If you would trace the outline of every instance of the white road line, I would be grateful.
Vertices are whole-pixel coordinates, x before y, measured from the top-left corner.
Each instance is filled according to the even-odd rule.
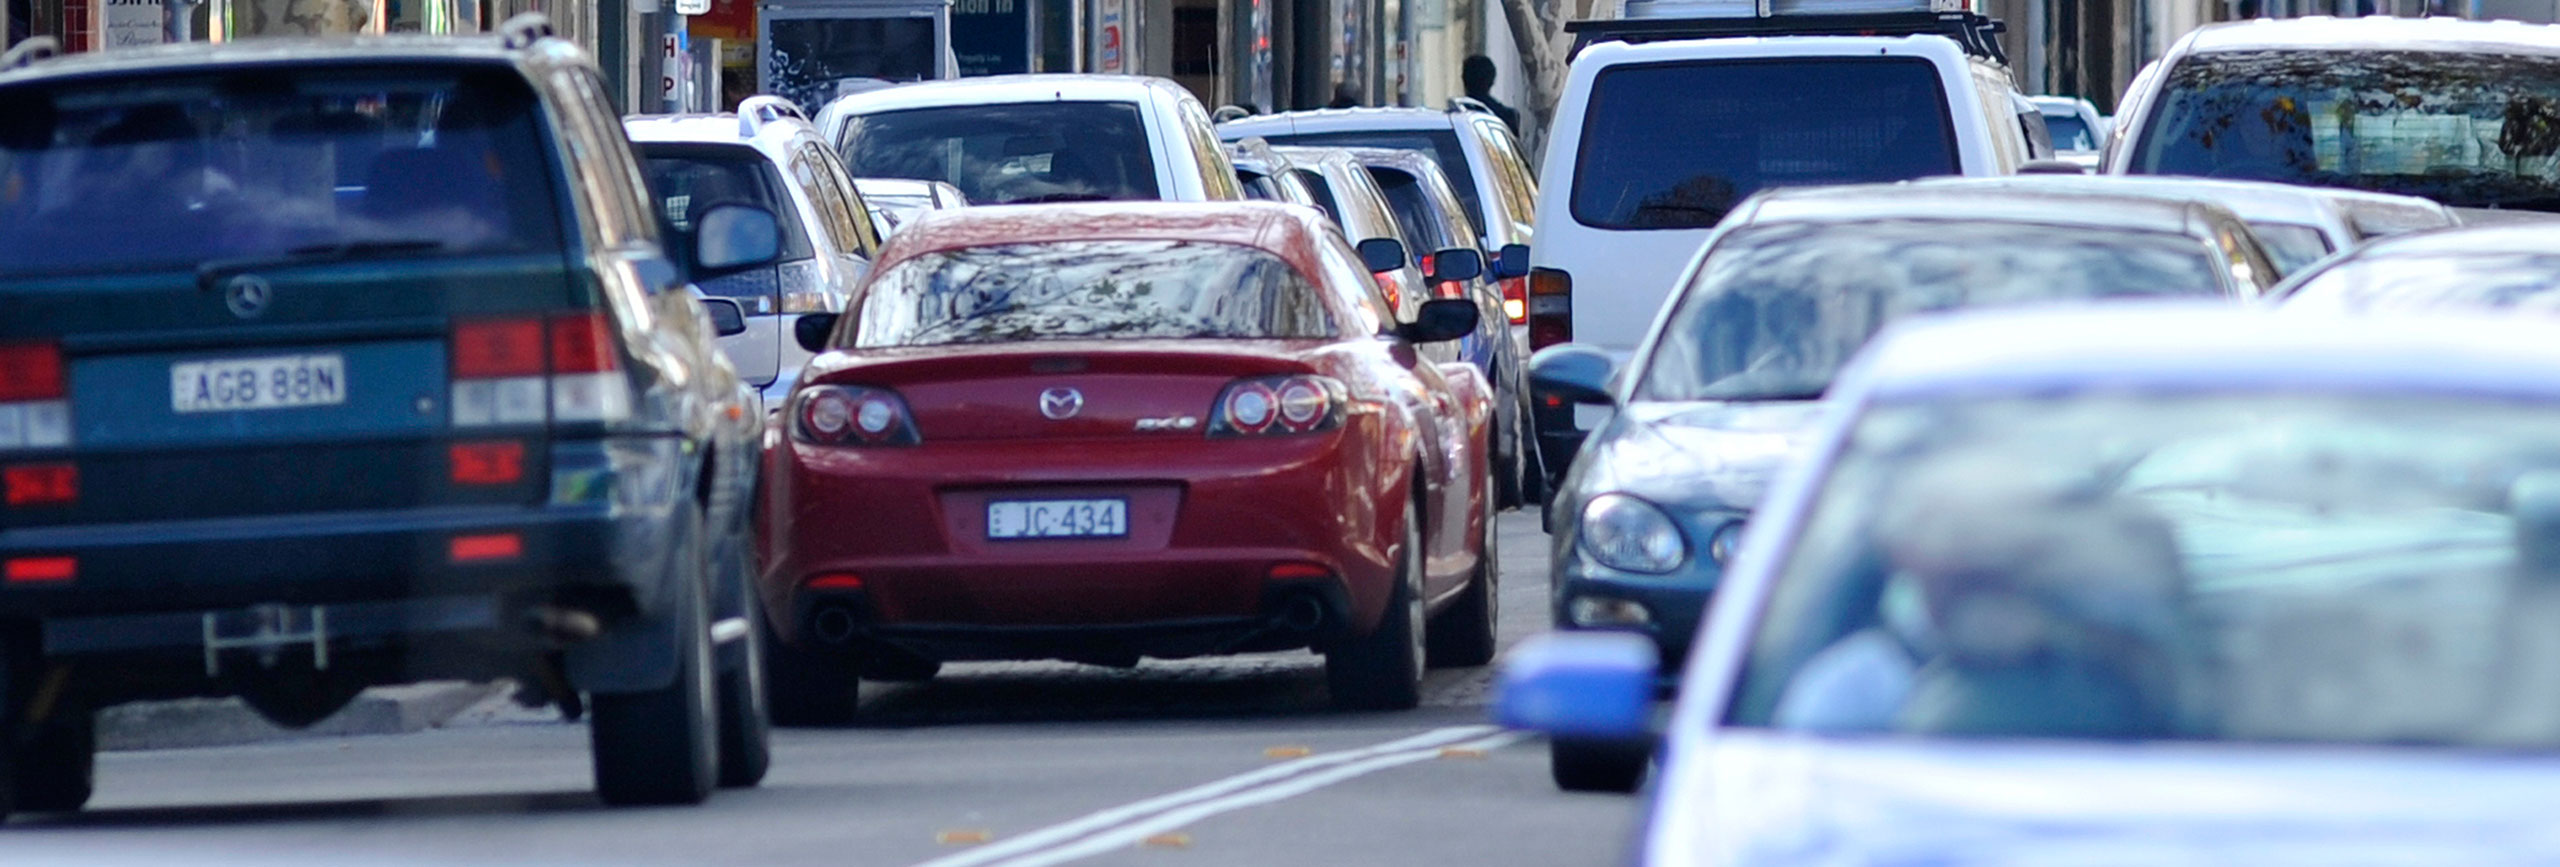
[[[1440,747],[1496,731],[1492,725],[1469,725],[1444,728],[1356,750],[1323,754],[1297,759],[1168,794],[1093,813],[1080,818],[920,864],[915,867],[976,867],[1038,851],[1191,804],[1218,798],[1324,768],[1417,751],[1426,756],[1435,755]]]
[[[1423,748],[1384,755],[1170,810],[1149,818],[1086,837],[1073,843],[998,862],[994,867],[1051,867],[1135,846],[1150,836],[1183,828],[1204,819],[1245,808],[1272,803],[1375,772],[1438,758],[1440,748]],[[1523,740],[1527,735],[1514,732],[1495,735],[1453,747],[1490,751]]]

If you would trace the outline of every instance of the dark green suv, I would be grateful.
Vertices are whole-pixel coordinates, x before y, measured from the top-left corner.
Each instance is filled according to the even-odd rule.
[[[590,716],[597,789],[607,803],[687,803],[762,778],[768,755],[745,527],[761,419],[712,341],[720,327],[689,282],[771,262],[777,244],[774,215],[747,206],[713,209],[665,247],[630,146],[589,59],[538,19],[517,20],[489,38],[234,43],[63,57],[26,45],[0,60],[0,680],[0,812],[79,809],[91,792],[95,709],[134,700],[235,695],[281,725],[311,724],[375,684],[514,677],[531,701]]]

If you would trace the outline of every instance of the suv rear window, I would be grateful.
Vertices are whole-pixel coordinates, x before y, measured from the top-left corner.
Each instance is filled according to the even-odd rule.
[[[1385,130],[1270,136],[1265,139],[1275,145],[1333,147],[1376,147],[1420,152],[1432,157],[1439,165],[1480,235],[1485,221],[1484,210],[1470,164],[1454,131],[1447,129],[1426,130]]]
[[[1150,141],[1136,105],[1118,102],[1048,102],[974,105],[881,112],[849,118],[840,145],[848,171],[855,177],[887,177],[950,182],[974,204],[1159,199]]]
[[[1324,338],[1336,334],[1317,288],[1284,261],[1260,249],[1223,243],[1161,240],[1110,240],[993,245],[928,254],[887,268],[872,282],[860,305],[855,345],[862,348],[1013,342],[1032,340],[1207,338]]]
[[[192,268],[210,261],[370,252],[413,255],[560,251],[562,244],[555,178],[529,86],[511,73],[447,68],[301,67],[23,87],[0,92],[0,116],[11,120],[0,136],[0,274],[23,275]]]
[[[1683,229],[1711,227],[1753,192],[1772,187],[1894,181],[1960,172],[1952,123],[1936,66],[1922,59],[1878,57],[1695,62],[1631,65],[1609,68],[1596,78],[1588,102],[1570,201],[1573,219],[1586,226],[1615,229]]]
[[[651,192],[665,224],[688,231],[694,219],[711,208],[727,204],[753,205],[776,215],[783,233],[779,261],[788,262],[814,257],[814,248],[778,167],[757,150],[741,146],[645,144],[638,147]],[[772,269],[756,269],[699,283],[707,294],[745,298],[774,295],[780,291]]]

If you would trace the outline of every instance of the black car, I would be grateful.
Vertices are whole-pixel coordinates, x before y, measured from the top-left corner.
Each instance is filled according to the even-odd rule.
[[[0,61],[0,423],[0,579],[0,809],[74,811],[91,794],[95,709],[136,700],[233,695],[284,726],[315,723],[375,684],[514,677],[572,716],[589,713],[596,786],[607,803],[687,803],[761,780],[768,757],[746,526],[760,418],[745,409],[746,389],[711,344],[718,326],[688,284],[774,257],[775,216],[747,206],[705,213],[671,259],[599,74],[584,54],[533,16],[487,38],[241,43],[55,57],[43,40]]]

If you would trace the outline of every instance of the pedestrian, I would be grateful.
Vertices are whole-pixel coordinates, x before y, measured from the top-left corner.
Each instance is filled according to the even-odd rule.
[[[1336,109],[1356,108],[1362,106],[1362,94],[1360,88],[1354,82],[1344,81],[1336,84],[1332,100],[1326,107]]]
[[[1482,55],[1471,55],[1464,60],[1462,66],[1462,83],[1467,97],[1484,105],[1506,124],[1517,135],[1521,129],[1519,113],[1493,96],[1491,91],[1497,76],[1497,68],[1491,59]]]

